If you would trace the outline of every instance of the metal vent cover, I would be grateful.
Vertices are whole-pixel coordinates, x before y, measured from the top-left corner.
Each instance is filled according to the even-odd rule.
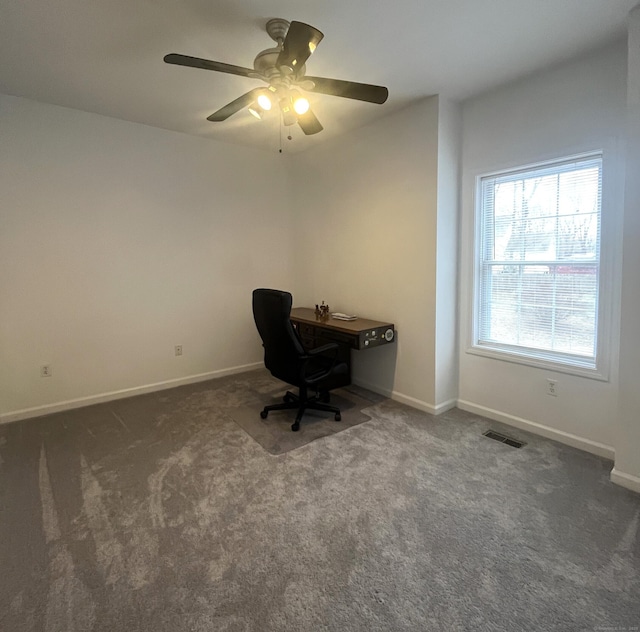
[[[500,442],[516,448],[521,448],[526,445],[526,443],[512,438],[497,432],[493,430],[488,430],[483,433],[483,435],[489,438]]]

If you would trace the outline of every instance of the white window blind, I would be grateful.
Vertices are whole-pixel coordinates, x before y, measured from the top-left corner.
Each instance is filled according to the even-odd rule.
[[[601,154],[565,161],[483,177],[479,181],[479,228],[476,269],[475,345],[513,354],[591,369],[596,369],[598,338],[598,299],[599,295],[602,168]]]

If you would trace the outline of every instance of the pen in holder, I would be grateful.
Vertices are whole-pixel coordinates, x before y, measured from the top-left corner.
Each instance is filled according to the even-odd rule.
[[[323,300],[321,305],[316,304],[315,308],[315,312],[316,318],[325,319],[329,318],[329,306],[324,304]]]

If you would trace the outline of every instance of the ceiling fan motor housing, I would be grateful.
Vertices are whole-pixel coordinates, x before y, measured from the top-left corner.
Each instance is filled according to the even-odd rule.
[[[283,77],[281,72],[276,66],[276,62],[281,51],[281,47],[273,47],[262,51],[254,58],[254,70],[269,83],[271,83],[278,78]]]
[[[271,38],[279,44],[283,42],[289,29],[290,22],[281,18],[273,18],[268,21],[266,25],[266,31]]]

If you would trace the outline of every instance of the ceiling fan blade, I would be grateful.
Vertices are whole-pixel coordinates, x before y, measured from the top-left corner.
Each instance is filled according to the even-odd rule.
[[[324,129],[315,115],[310,108],[305,114],[298,116],[298,123],[305,135],[310,135],[318,133]]]
[[[166,63],[215,71],[249,77],[256,77],[255,71],[251,69],[219,62],[173,53],[165,55],[164,60]]]
[[[248,106],[256,100],[258,95],[263,91],[261,88],[256,88],[248,92],[224,106],[209,116],[207,120],[214,122],[219,122],[225,120],[242,109]]]
[[[313,88],[305,87],[308,91],[358,100],[379,104],[383,104],[388,99],[388,89],[385,87],[348,81],[318,77],[305,76],[303,80],[310,80],[315,84]]]
[[[324,36],[322,32],[315,28],[303,22],[291,21],[288,31],[283,43],[283,47],[276,62],[276,67],[280,69],[283,67],[288,68],[293,72],[297,69],[302,67]]]

